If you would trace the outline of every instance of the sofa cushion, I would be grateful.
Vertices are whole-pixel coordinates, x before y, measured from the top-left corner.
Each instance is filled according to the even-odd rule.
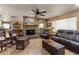
[[[60,40],[62,40],[64,42],[70,42],[70,40],[64,38],[60,38]]]
[[[62,33],[61,37],[63,38],[67,38],[69,36],[65,33]]]
[[[61,40],[61,44],[66,45],[64,46],[68,48],[69,45],[71,40],[66,39],[62,38],[59,40]]]
[[[79,42],[74,41],[70,41],[70,46],[69,44],[70,49],[78,53],[79,53]]]
[[[79,42],[71,41],[70,42],[70,48],[73,48],[71,49],[79,52]]]
[[[76,44],[74,45],[79,46],[79,42],[71,41],[69,42],[72,44]]]
[[[65,32],[60,36],[63,38],[70,40],[74,40],[75,36],[75,34],[73,33]]]
[[[75,34],[67,34],[67,39],[74,40],[75,38]]]
[[[65,42],[69,42],[72,41],[64,38],[53,36],[52,35],[52,40],[60,40],[64,42],[65,40]]]
[[[75,35],[75,41],[79,42],[79,35]]]
[[[57,32],[57,36],[61,37],[64,32],[64,30],[58,30]]]

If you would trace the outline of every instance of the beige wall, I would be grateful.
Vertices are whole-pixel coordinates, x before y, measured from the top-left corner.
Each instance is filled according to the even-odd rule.
[[[69,12],[65,14],[58,16],[50,18],[50,21],[48,22],[56,21],[54,20],[59,20],[72,17],[77,17],[78,21],[77,22],[77,26],[78,24],[77,28],[79,31],[79,10],[74,10],[76,11]]]

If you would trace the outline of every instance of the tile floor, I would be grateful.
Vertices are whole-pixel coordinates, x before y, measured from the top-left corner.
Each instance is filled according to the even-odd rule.
[[[30,44],[23,50],[16,50],[15,46],[9,47],[7,47],[7,49],[1,53],[0,54],[1,55],[49,55],[49,54],[46,50],[42,48],[42,43],[41,38],[35,38],[37,39],[32,39],[30,40]],[[77,54],[69,50],[65,49],[65,55],[74,55]]]

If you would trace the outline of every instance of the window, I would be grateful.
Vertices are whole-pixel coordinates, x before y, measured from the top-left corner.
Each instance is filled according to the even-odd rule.
[[[2,28],[2,21],[0,21],[0,28]]]
[[[44,27],[44,23],[40,23],[39,25],[39,29],[43,29]]]
[[[25,18],[24,23],[31,24],[35,23],[34,22],[34,18]]]
[[[73,30],[77,30],[77,17],[71,17],[73,18],[69,18],[61,20],[53,21],[52,24],[52,28],[53,26],[56,30],[60,29]]]
[[[73,30],[77,30],[77,18],[75,17],[71,18],[70,18],[66,20],[67,22],[67,29]]]
[[[60,20],[56,21],[56,29],[66,29],[66,21],[64,20]]]
[[[6,22],[7,23],[3,23],[3,28],[6,29],[10,29],[10,23]]]

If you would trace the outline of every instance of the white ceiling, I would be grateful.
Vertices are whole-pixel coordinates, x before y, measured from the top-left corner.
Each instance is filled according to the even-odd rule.
[[[32,11],[32,9],[37,8],[41,10],[39,11],[44,11],[44,10],[48,12],[46,13],[45,14],[47,18],[48,18],[60,15],[65,13],[68,12],[78,9],[79,9],[79,7],[77,6],[74,5],[76,4],[9,4],[11,5],[7,4],[8,5],[4,4],[2,5],[0,5],[0,14],[7,14],[13,16],[17,16],[18,15],[22,16],[27,15],[25,16],[29,15],[34,14]]]

